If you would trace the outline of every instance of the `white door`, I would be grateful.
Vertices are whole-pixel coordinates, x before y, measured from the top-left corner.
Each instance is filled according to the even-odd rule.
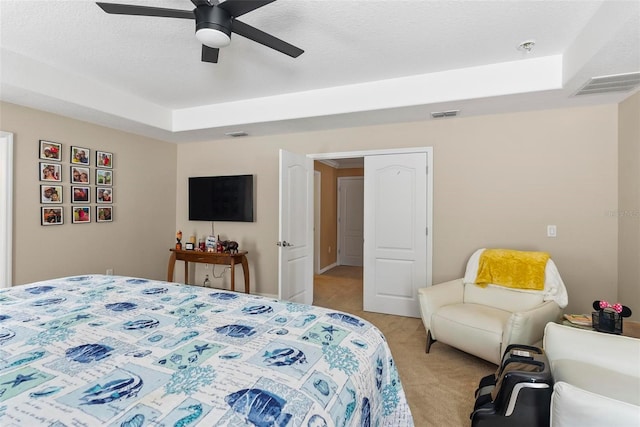
[[[363,302],[364,310],[368,311],[414,317],[420,317],[417,289],[428,285],[427,268],[427,153],[365,156],[364,227],[364,297]]]
[[[364,198],[364,181],[363,177],[342,177],[338,179],[338,265],[363,266],[363,220],[364,212],[363,208]]]
[[[278,247],[279,257],[279,299],[312,305],[313,299],[313,189],[314,180],[313,159],[280,149],[280,207]]]
[[[0,288],[11,287],[13,283],[12,278],[12,232],[13,228],[12,215],[13,173],[13,133],[5,132],[0,131]]]

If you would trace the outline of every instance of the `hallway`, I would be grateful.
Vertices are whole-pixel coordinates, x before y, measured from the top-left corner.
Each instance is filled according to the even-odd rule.
[[[338,266],[320,275],[314,275],[314,305],[331,308],[355,314],[363,311],[363,268],[351,266]]]

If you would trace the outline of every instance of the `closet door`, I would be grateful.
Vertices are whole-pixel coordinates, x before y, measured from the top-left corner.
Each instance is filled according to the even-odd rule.
[[[427,268],[427,153],[409,153],[365,156],[364,214],[364,310],[368,311],[413,317],[420,317],[417,289],[428,285]]]
[[[342,177],[338,179],[338,265],[363,266],[363,220],[364,214],[363,205],[364,181],[363,177]]]

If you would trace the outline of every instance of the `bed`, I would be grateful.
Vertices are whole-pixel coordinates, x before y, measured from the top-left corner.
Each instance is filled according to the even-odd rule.
[[[369,322],[355,316],[328,309],[221,290],[130,277],[87,275],[44,281],[0,290],[0,423],[3,427],[40,425],[57,427],[88,426],[257,426],[412,426],[413,421],[390,350],[381,332]]]

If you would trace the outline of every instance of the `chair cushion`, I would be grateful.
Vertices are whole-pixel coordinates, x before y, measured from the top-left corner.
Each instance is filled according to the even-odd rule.
[[[613,426],[618,427],[637,426],[640,419],[640,407],[584,390],[562,381],[555,383],[551,406],[551,427],[594,427]]]
[[[431,333],[435,339],[464,351],[495,363],[499,363],[501,357],[500,350],[503,332],[507,321],[511,315],[510,312],[485,305],[464,303],[444,306],[431,316]]]
[[[585,362],[573,360],[560,359],[553,362],[551,366],[554,379],[555,382],[563,381],[585,390],[614,399],[640,406],[640,378],[627,375]]]
[[[511,312],[527,311],[543,302],[544,296],[542,292],[526,292],[494,286],[481,287],[472,283],[468,283],[464,285],[464,302],[467,303],[485,305]]]

